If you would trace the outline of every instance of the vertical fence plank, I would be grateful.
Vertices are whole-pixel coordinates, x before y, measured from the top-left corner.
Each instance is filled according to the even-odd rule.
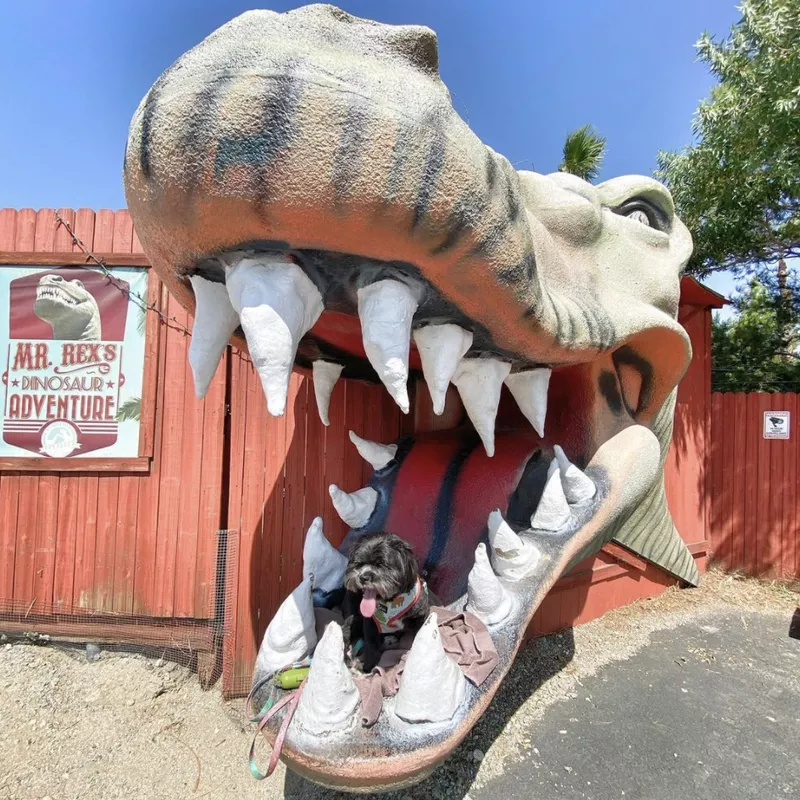
[[[216,585],[216,574],[218,550],[217,532],[223,525],[221,517],[223,490],[224,427],[226,420],[226,378],[229,347],[223,355],[220,366],[209,387],[203,406],[202,431],[202,453],[200,481],[200,504],[197,537],[196,574],[193,582],[192,617],[201,618],[213,615],[213,591]],[[192,396],[194,391],[191,376],[187,370],[187,382]],[[191,397],[189,401],[199,402]]]
[[[748,481],[747,464],[745,457],[749,435],[749,431],[747,423],[747,395],[739,393],[735,394],[734,412],[734,418],[729,422],[736,434],[735,448],[733,497],[734,495],[734,513],[732,519],[731,541],[728,550],[728,560],[729,564],[741,563],[744,547],[743,543],[745,526],[747,485]]]
[[[59,505],[59,474],[50,472],[43,472],[39,474],[37,523],[33,594],[36,598],[35,608],[42,605],[49,607],[53,602]],[[51,209],[42,209],[37,213],[34,249],[39,252],[53,252],[56,238],[56,221],[55,212]],[[46,460],[43,458],[43,467],[46,468]]]
[[[16,533],[13,599],[27,603],[36,599],[33,593],[34,583],[34,571],[38,509],[39,473],[22,472],[19,479],[19,495]],[[34,250],[36,220],[36,213],[31,209],[20,209],[17,215],[15,243],[14,249],[23,252],[30,252]]]
[[[204,457],[204,443],[206,435],[212,437],[217,433],[204,427],[204,413],[206,404],[196,398],[191,370],[188,366],[188,349],[191,337],[184,334],[181,338],[182,350],[181,358],[183,373],[181,381],[183,392],[182,408],[183,424],[180,447],[182,455],[181,490],[178,502],[176,561],[176,578],[174,588],[173,615],[186,618],[192,615],[194,607],[194,585],[197,574],[197,558],[200,539],[206,537],[209,532],[201,523],[200,505],[202,468]],[[188,314],[185,324],[189,325]]]
[[[78,528],[76,534],[72,588],[72,604],[85,608],[93,606],[94,570],[96,543],[97,512],[99,477],[97,473],[86,473],[77,475],[77,482],[75,502],[76,508],[75,512]],[[91,248],[93,244],[96,219],[95,211],[83,208],[76,211],[74,221],[74,232],[79,239]],[[77,244],[73,244],[71,249],[74,253],[80,250]]]
[[[14,571],[17,529],[17,513],[20,490],[20,476],[18,472],[5,472],[0,475],[0,598],[12,598],[14,589]],[[15,249],[15,240],[17,213],[15,209],[0,209],[0,250],[11,251]]]
[[[723,397],[723,415],[724,425],[722,479],[721,491],[722,503],[722,523],[720,533],[719,549],[723,557],[721,561],[723,565],[728,566],[724,560],[730,553],[730,543],[734,534],[733,517],[734,513],[733,474],[735,454],[735,432],[732,427],[732,422],[734,415],[735,394],[725,393]]]
[[[53,604],[56,609],[71,606],[73,601],[75,562],[75,556],[79,534],[77,512],[77,500],[81,483],[86,477],[76,473],[67,472],[59,474],[58,509],[54,574]],[[54,248],[56,252],[71,253],[73,248],[72,239],[66,227],[62,225],[56,228]],[[61,207],[58,212],[65,223],[74,229],[76,218],[75,210]]]
[[[154,407],[143,409],[142,424],[151,426],[152,440],[148,441],[152,448],[151,472],[143,479],[139,488],[135,548],[133,587],[133,611],[137,614],[156,614],[155,579],[158,521],[161,508],[160,481],[162,463],[164,420],[164,397],[168,381],[166,377],[166,341],[167,327],[156,314],[151,314],[147,324],[146,354],[157,359],[156,369],[148,371],[156,383]],[[167,293],[165,287],[151,274],[148,283],[148,304],[155,303],[159,311],[167,310]]]
[[[782,577],[789,578],[793,576],[794,570],[794,552],[798,539],[798,530],[796,522],[796,508],[798,504],[797,477],[797,413],[798,407],[796,394],[787,392],[784,396],[784,407],[790,414],[790,440],[782,442],[784,451],[783,479],[784,483],[782,518],[782,531],[779,568],[777,573]]]
[[[747,475],[744,500],[745,506],[745,516],[739,535],[740,546],[737,552],[737,561],[733,568],[749,571],[756,562],[757,556],[756,540],[763,521],[759,515],[759,499],[761,492],[761,478],[758,467],[758,456],[761,438],[761,421],[759,417],[758,394],[744,394],[746,408],[745,425],[746,430],[744,460]]]
[[[98,610],[109,611],[113,609],[114,571],[117,527],[117,516],[119,489],[119,473],[103,473],[98,478],[97,507],[97,519],[92,607]],[[115,213],[107,208],[96,212],[94,238],[91,247],[93,252],[112,252],[114,236]]]
[[[325,493],[321,510],[326,535],[335,546],[339,545],[345,536],[347,528],[338,516],[327,493],[328,488],[332,483],[340,487],[344,484],[345,468],[345,454],[349,449],[356,450],[349,438],[349,432],[346,426],[345,411],[347,400],[348,383],[341,379],[336,385],[332,393],[329,410],[330,425],[326,428],[325,439],[325,452],[324,477]]]
[[[142,481],[148,479],[138,474],[119,474],[114,555],[113,568],[113,592],[111,598],[111,610],[120,613],[132,613],[133,605],[133,593],[139,489]],[[125,210],[115,212],[112,251],[121,254],[128,254],[132,253],[133,237],[133,228],[130,214]],[[128,307],[128,313],[139,315],[140,309],[131,302]],[[147,399],[143,392],[140,407],[145,405]]]
[[[179,507],[176,501],[181,491],[182,463],[181,443],[185,418],[184,399],[184,381],[186,369],[186,347],[183,333],[167,324],[166,337],[166,360],[164,376],[165,385],[162,416],[163,431],[160,457],[161,464],[159,482],[160,507],[156,527],[157,531],[154,588],[155,613],[160,616],[169,616],[173,614]],[[176,319],[180,325],[187,325],[188,315],[171,295],[167,301],[167,317]]]
[[[778,571],[781,557],[781,545],[783,525],[783,498],[785,487],[784,458],[786,450],[786,442],[782,440],[773,440],[769,442],[770,470],[768,489],[770,504],[770,516],[769,537],[767,543],[767,553],[763,565],[763,571],[773,577]],[[780,393],[774,393],[769,396],[769,410],[784,410],[784,395]]]
[[[302,545],[307,524],[306,499],[306,421],[308,408],[308,389],[311,381],[296,370],[291,376],[286,415],[286,443],[283,524],[280,532],[281,548],[281,594],[285,596],[302,580]]]
[[[752,562],[748,564],[747,573],[755,575],[759,575],[766,571],[770,558],[770,545],[772,534],[772,503],[769,489],[771,465],[771,442],[761,436],[759,440],[757,474],[760,480],[760,489],[758,499],[758,530],[753,532],[754,556]],[[769,394],[759,394],[757,423],[760,429],[763,424],[764,412],[770,408],[771,400]]]

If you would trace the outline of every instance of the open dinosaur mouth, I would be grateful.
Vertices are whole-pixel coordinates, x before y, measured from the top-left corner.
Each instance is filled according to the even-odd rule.
[[[231,336],[245,338],[272,414],[283,413],[292,369],[297,361],[311,367],[319,416],[328,425],[328,405],[335,382],[343,373],[350,379],[380,379],[401,410],[409,411],[408,382],[421,372],[434,412],[451,414],[455,427],[383,443],[367,441],[351,430],[351,443],[374,470],[369,485],[349,493],[332,484],[331,501],[350,531],[339,552],[326,542],[319,519],[309,529],[304,555],[306,580],[285,602],[267,629],[253,680],[259,684],[276,669],[314,651],[311,682],[282,748],[285,759],[299,772],[320,783],[352,789],[401,786],[421,779],[465,736],[511,664],[533,614],[552,583],[587,550],[599,548],[613,529],[611,522],[644,495],[659,470],[660,449],[654,434],[634,420],[648,376],[622,380],[615,364],[630,362],[613,353],[585,364],[535,364],[495,346],[489,333],[455,311],[414,268],[320,253],[235,250],[201,262],[189,276],[196,300],[195,326],[189,356],[199,393],[204,391]],[[377,724],[369,728],[359,726],[359,708],[340,641],[331,634],[310,642],[308,631],[315,629],[313,604],[325,606],[344,584],[344,556],[355,539],[380,529],[396,533],[415,548],[432,591],[453,609],[467,609],[488,626],[501,661],[487,684],[471,686],[458,671],[440,669],[444,653],[433,646],[425,628],[408,657],[421,665],[404,673],[398,697],[386,700]],[[588,435],[598,417],[606,417],[607,441]],[[409,720],[408,697],[425,710]],[[465,412],[452,417],[452,406],[459,403],[450,385],[455,386]],[[444,675],[432,683],[428,673]]]
[[[61,288],[55,285],[49,284],[47,285],[41,285],[37,287],[36,297],[36,301],[50,302],[57,305],[73,307],[78,305],[83,301],[80,301]]]
[[[350,493],[331,485],[331,502],[351,530],[339,552],[327,542],[318,520],[309,527],[304,554],[304,582],[287,598],[266,630],[253,679],[259,684],[278,668],[314,652],[309,679],[284,742],[283,757],[293,769],[321,784],[357,790],[398,787],[421,779],[463,739],[498,689],[540,601],[562,573],[613,538],[687,582],[697,581],[694,563],[673,526],[665,501],[662,468],[671,436],[675,388],[691,358],[686,333],[676,322],[680,269],[691,253],[691,240],[663,186],[649,178],[629,175],[594,186],[573,176],[520,171],[478,139],[458,115],[439,76],[435,34],[424,27],[383,25],[355,18],[329,5],[312,5],[282,14],[257,10],[236,18],[179,59],[153,86],[133,116],[125,156],[125,191],[139,238],[163,282],[195,318],[189,355],[198,395],[203,397],[229,341],[249,351],[272,415],[283,415],[292,368],[311,370],[320,417],[328,425],[328,402],[337,379],[380,381],[404,413],[431,410],[443,423],[395,442],[370,442],[351,432],[353,445],[374,470],[369,485]],[[488,626],[500,663],[478,687],[467,682],[442,649],[433,615],[414,640],[397,697],[387,698],[377,724],[363,728],[337,625],[317,636],[313,609],[342,587],[345,553],[357,536],[386,529],[412,544],[434,592],[453,609],[465,608]],[[265,730],[274,741],[279,717]]]

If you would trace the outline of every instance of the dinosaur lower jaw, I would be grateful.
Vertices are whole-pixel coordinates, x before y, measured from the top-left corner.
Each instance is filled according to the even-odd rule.
[[[265,634],[253,679],[259,683],[280,667],[314,651],[310,679],[287,737],[282,756],[295,770],[319,783],[354,790],[398,787],[419,780],[459,744],[490,701],[511,664],[534,612],[552,585],[577,558],[599,548],[610,537],[614,518],[634,507],[656,478],[661,450],[650,430],[633,422],[641,381],[622,376],[610,352],[587,363],[571,363],[568,351],[561,362],[534,363],[497,347],[490,331],[472,323],[412,267],[324,253],[233,250],[197,265],[188,276],[195,293],[196,315],[189,357],[201,396],[230,337],[243,334],[262,383],[271,414],[283,414],[290,372],[296,363],[311,367],[319,412],[325,425],[332,387],[340,376],[381,381],[403,412],[409,412],[408,375],[420,370],[435,411],[458,426],[388,444],[366,442],[351,432],[352,441],[375,470],[368,486],[349,494],[331,485],[331,501],[350,530],[340,553],[310,530],[304,555],[305,582],[282,605]],[[444,653],[419,633],[414,641],[397,698],[386,700],[377,724],[362,728],[355,689],[345,663],[341,640],[313,635],[312,593],[318,604],[343,585],[334,577],[352,540],[375,529],[393,532],[414,546],[433,592],[453,609],[465,608],[487,624],[501,661],[489,678],[478,688],[468,683]],[[467,419],[459,419],[451,382],[460,396]],[[447,674],[432,685],[429,675]],[[413,657],[422,665],[414,677]],[[279,720],[268,731],[274,738]]]
[[[425,778],[461,742],[486,709],[512,663],[532,617],[550,588],[581,554],[601,546],[618,517],[637,505],[658,474],[660,450],[652,431],[633,424],[615,434],[598,448],[585,471],[598,488],[594,497],[570,506],[569,519],[557,530],[543,530],[532,526],[519,532],[521,542],[536,558],[516,574],[493,550],[489,576],[485,571],[488,565],[476,554],[468,591],[451,602],[449,607],[459,610],[465,607],[488,621],[488,627],[499,656],[499,665],[479,688],[464,681],[464,694],[451,717],[440,722],[408,722],[398,710],[398,698],[386,698],[378,722],[371,728],[360,727],[357,704],[339,714],[307,708],[289,728],[281,757],[295,771],[318,784],[350,791],[386,791],[407,786]],[[401,686],[416,699],[418,705],[435,707],[449,687],[407,673]],[[277,718],[266,728],[267,738],[274,741],[281,718]],[[486,597],[500,586],[503,610]],[[510,440],[498,439],[498,458]],[[266,677],[264,671],[257,666],[254,682]],[[335,681],[328,687],[331,695],[337,695]],[[327,668],[321,659],[317,678]],[[342,691],[343,704],[348,705],[347,692]],[[477,597],[474,584],[484,591]],[[383,471],[392,471],[391,463]]]

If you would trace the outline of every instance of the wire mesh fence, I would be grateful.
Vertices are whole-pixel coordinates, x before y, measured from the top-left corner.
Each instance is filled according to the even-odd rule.
[[[0,599],[0,645],[24,644],[53,646],[73,650],[83,647],[89,660],[100,658],[103,652],[137,653],[152,658],[175,663],[197,673],[201,684],[207,688],[215,684],[222,674],[225,643],[231,639],[235,630],[235,578],[238,567],[238,537],[235,531],[221,530],[216,533],[216,567],[204,614],[198,617],[158,617],[101,610],[88,607],[47,604],[36,601]],[[237,696],[249,690],[249,676],[244,668],[232,676],[235,685],[222,687],[227,695]]]

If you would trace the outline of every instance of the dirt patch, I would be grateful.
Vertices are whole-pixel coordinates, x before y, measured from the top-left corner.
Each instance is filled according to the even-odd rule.
[[[252,727],[244,719],[242,703],[223,703],[218,691],[202,692],[195,676],[180,667],[139,656],[104,653],[96,663],[87,661],[82,651],[69,651],[54,646],[0,645],[0,799],[34,800],[112,800],[116,798],[262,798],[333,798],[339,796],[286,775],[282,766],[269,781],[254,782],[246,766]],[[458,751],[426,782],[401,795],[406,798],[435,796],[440,800],[462,799],[473,785],[477,789],[501,773],[509,760],[517,760],[537,745],[530,729],[551,704],[577,695],[582,680],[611,662],[627,659],[649,643],[651,634],[730,608],[784,616],[788,620],[800,598],[790,587],[741,579],[711,571],[700,588],[689,591],[669,590],[657,599],[641,601],[574,630],[536,640],[523,649],[495,701]],[[703,652],[687,654],[703,659]]]

